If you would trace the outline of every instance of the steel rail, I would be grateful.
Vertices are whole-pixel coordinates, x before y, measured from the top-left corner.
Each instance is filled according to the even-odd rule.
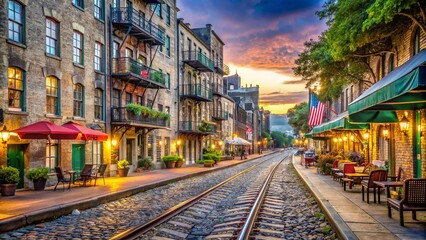
[[[168,209],[161,214],[147,222],[130,228],[110,238],[112,240],[120,240],[135,239],[146,233],[157,226],[167,221],[173,217],[187,209],[199,201],[207,195],[213,191],[232,181],[237,178],[246,173],[251,171],[260,165],[269,160],[273,158],[276,154],[282,152],[280,151],[271,155],[274,155],[267,158],[267,159],[248,168],[236,174],[211,188],[206,190],[200,194],[184,201]],[[287,155],[284,159],[288,157]]]
[[[273,177],[278,167],[288,156],[286,156],[279,162],[278,162],[270,172],[264,182],[264,183],[254,204],[237,238],[239,240],[248,240],[252,231],[254,224],[255,226],[255,221],[257,218],[258,213],[260,212],[261,206]]]

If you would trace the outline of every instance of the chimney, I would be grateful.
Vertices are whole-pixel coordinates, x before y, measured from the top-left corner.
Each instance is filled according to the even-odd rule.
[[[185,23],[188,28],[190,28],[190,23]]]
[[[206,24],[206,28],[210,30],[210,32],[212,28],[212,24]]]

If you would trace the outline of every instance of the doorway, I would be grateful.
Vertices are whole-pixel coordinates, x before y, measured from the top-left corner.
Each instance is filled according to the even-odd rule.
[[[84,167],[85,163],[85,144],[72,144],[72,169],[78,173],[80,173]]]
[[[126,159],[129,163],[129,165],[132,165],[133,163],[133,144],[134,140],[132,139],[127,139],[126,142]]]
[[[19,171],[19,176],[20,180],[18,184],[17,183],[17,188],[23,188],[24,186],[24,173],[25,163],[24,158],[25,152],[28,146],[27,144],[8,144],[7,147],[7,165],[18,169]]]

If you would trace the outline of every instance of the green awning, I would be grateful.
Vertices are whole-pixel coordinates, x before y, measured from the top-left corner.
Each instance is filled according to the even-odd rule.
[[[313,135],[312,131],[310,132],[305,134],[304,137],[307,138],[312,138],[312,133]]]
[[[354,130],[365,129],[369,129],[369,124],[364,124],[352,123],[348,121],[348,112],[346,112],[337,116],[337,117],[330,121],[317,126],[313,128],[311,132],[314,134],[316,134],[332,130]]]
[[[351,103],[349,105],[349,122],[372,122],[377,123],[398,122],[396,115],[395,110],[413,110],[426,108],[426,67],[422,66],[426,61],[426,50],[423,50],[405,63],[391,72],[386,76],[367,90]]]

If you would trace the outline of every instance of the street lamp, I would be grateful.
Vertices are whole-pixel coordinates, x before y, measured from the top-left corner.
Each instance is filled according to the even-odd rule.
[[[2,142],[3,144],[7,144],[8,140],[9,142],[10,136],[10,132],[11,131],[7,130],[7,128],[5,124],[3,128],[0,132],[1,138],[2,138]]]
[[[405,135],[407,135],[409,128],[409,121],[406,116],[405,114],[402,119],[401,119],[399,123],[401,132]]]

